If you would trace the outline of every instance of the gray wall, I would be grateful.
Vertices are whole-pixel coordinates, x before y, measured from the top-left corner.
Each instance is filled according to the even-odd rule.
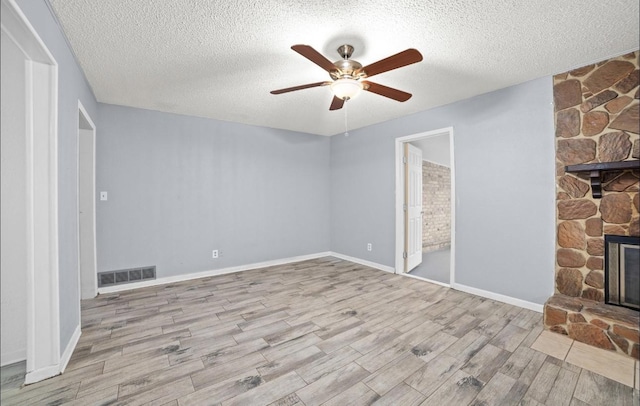
[[[30,22],[34,27],[58,63],[59,74],[58,79],[58,147],[59,239],[60,333],[61,352],[66,348],[79,321],[78,246],[77,195],[77,141],[78,119],[78,101],[79,99],[95,122],[97,106],[95,98],[66,42],[62,33],[45,0],[17,0],[18,4]]]
[[[98,272],[150,265],[157,265],[157,277],[164,277],[329,251],[329,161],[330,139],[319,136],[104,104],[99,104],[99,117],[97,123],[97,189],[108,192],[108,201],[97,201],[97,232]],[[221,258],[212,260],[212,249],[220,250]]]
[[[394,138],[452,126],[454,131],[456,214],[456,230],[455,281],[460,284],[540,304],[553,293],[555,203],[553,106],[551,78],[547,77],[472,98],[449,105],[350,132],[350,136],[336,135],[331,140],[331,249],[336,252],[394,267],[395,211],[395,153]],[[367,252],[365,245],[373,242],[373,252]]]

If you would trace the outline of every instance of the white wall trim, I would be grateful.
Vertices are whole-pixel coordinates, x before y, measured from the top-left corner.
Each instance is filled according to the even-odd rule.
[[[35,41],[36,47],[31,47],[27,48],[23,46],[20,47],[25,56],[31,56],[34,60],[43,63],[54,61],[55,64],[55,59],[45,44],[18,5],[15,0],[2,0],[2,11],[9,14],[6,20],[2,20],[3,29],[18,45],[23,44],[24,36],[28,36],[28,39]]]
[[[272,266],[283,265],[325,257],[334,257],[387,272],[394,273],[393,267],[357,258],[331,251],[312,254],[273,260],[271,261],[258,262],[251,264],[234,266],[230,267],[181,275],[163,277],[150,281],[131,283],[103,288],[98,288],[98,294],[102,295],[109,293],[123,292],[129,290],[143,288],[150,286],[164,285],[168,283],[182,282],[195,279],[205,278],[237,272],[249,271],[253,269],[266,268]]]
[[[60,368],[60,373],[63,373],[65,370],[76,347],[81,335],[81,325],[78,325],[71,338],[66,348],[61,357]]]
[[[97,289],[99,294],[104,294],[132,290],[140,288],[178,282],[256,269],[287,264],[329,256],[391,273],[396,273],[393,267],[331,251],[318,253],[256,263],[213,270],[181,275],[160,278],[155,280]],[[544,306],[538,304],[507,296],[455,283],[451,286],[436,281],[432,281],[404,273],[400,275],[446,287],[527,309],[542,313]],[[80,336],[80,328],[78,327],[67,349],[63,355],[62,372],[68,362],[67,353],[71,354]]]
[[[449,147],[450,157],[450,170],[451,192],[450,215],[451,238],[450,257],[450,279],[449,284],[455,284],[455,274],[456,266],[455,262],[456,254],[456,206],[457,202],[456,195],[455,155],[454,150],[454,131],[452,126],[448,128],[449,133],[450,149]]]
[[[464,292],[494,300],[541,313],[542,313],[544,305],[531,302],[497,293],[476,288],[460,284],[454,283],[451,288]]]
[[[543,305],[511,297],[493,292],[475,288],[464,285],[454,283],[451,285],[431,280],[404,273],[399,274],[403,276],[420,280],[426,283],[430,283],[472,294],[512,305],[542,313],[543,309]],[[384,265],[357,258],[334,252],[329,252],[330,256],[367,266],[388,272],[393,273],[395,272],[394,268],[389,266]]]
[[[98,294],[104,294],[125,291],[145,287],[154,286],[202,278],[244,271],[286,264],[325,257],[333,255],[329,252],[318,253],[267,261],[212,270],[174,276],[162,277],[154,280],[136,283],[132,283],[109,287],[98,288]]]
[[[312,254],[293,257],[250,264],[193,273],[159,278],[155,280],[142,282],[125,284],[111,287],[98,288],[98,294],[105,294],[126,291],[146,287],[191,280],[220,275],[274,266],[287,264],[330,256],[377,269],[394,274],[394,268],[392,267],[361,259],[334,252],[329,251]]]
[[[60,374],[59,364],[49,366],[40,368],[27,373],[25,377],[25,385],[33,384],[38,382],[55,376]]]
[[[78,116],[78,120],[76,152],[76,161],[77,175],[76,180],[77,184],[76,197],[77,216],[78,256],[78,285],[80,299],[96,297],[97,291],[97,248],[96,243],[97,239],[96,232],[96,192],[95,188],[96,182],[96,127],[92,119],[83,105],[78,99],[78,108],[79,112],[87,121],[91,128],[93,149],[92,154],[92,184],[94,188],[92,195],[93,216],[89,220],[92,224],[93,255],[92,292],[83,292],[83,288],[82,279],[87,277],[82,275],[81,254],[81,247],[80,194],[81,189],[80,184],[80,139],[81,135],[80,120],[80,116]],[[80,300],[78,305],[80,308]]]
[[[334,252],[330,252],[329,255],[334,257],[348,261],[367,266],[387,272],[392,273],[395,271],[393,267],[388,266],[362,259]]]
[[[27,373],[25,377],[25,384],[32,384],[51,377],[62,374],[66,368],[81,336],[81,327],[79,324],[75,330],[61,357],[61,359],[59,363],[35,370]]]

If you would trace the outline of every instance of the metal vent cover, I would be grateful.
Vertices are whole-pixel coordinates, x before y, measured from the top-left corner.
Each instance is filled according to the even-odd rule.
[[[132,281],[141,280],[142,278],[142,271],[138,269],[134,269],[134,270],[129,271],[129,280]]]
[[[112,271],[107,273],[101,273],[100,272],[98,282],[99,280],[99,286],[112,285],[115,283],[115,275]]]
[[[156,266],[146,266],[148,267],[135,268],[103,272],[98,273],[98,287],[105,287],[147,280],[156,280]]]

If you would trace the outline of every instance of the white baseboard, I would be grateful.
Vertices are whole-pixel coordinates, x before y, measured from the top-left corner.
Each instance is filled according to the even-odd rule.
[[[531,302],[496,293],[456,283],[453,283],[451,287],[457,290],[472,294],[494,300],[512,305],[542,313],[544,305]]]
[[[534,311],[541,313],[543,312],[543,305],[531,302],[496,293],[456,283],[449,285],[435,281],[431,281],[408,274],[402,274],[400,275],[422,280],[429,283],[434,283],[445,287],[449,287],[457,290],[483,297],[505,303]],[[352,262],[368,266],[388,272],[395,273],[394,268],[388,266],[357,258],[334,252],[330,252],[331,256]]]
[[[377,269],[391,273],[396,273],[393,267],[354,257],[331,251],[319,253],[274,260],[194,273],[160,278],[155,280],[128,284],[98,289],[98,293],[101,294],[117,292],[184,281],[261,268],[286,264],[330,256]],[[453,283],[450,287],[457,290],[498,301],[542,313],[543,311],[543,305],[480,289],[456,283]],[[73,345],[74,348],[79,335],[79,333]],[[402,275],[412,277],[412,275],[404,274]],[[450,285],[442,284],[444,286]],[[435,282],[427,281],[431,283]]]
[[[220,275],[244,271],[273,266],[281,265],[324,257],[333,255],[329,252],[323,252],[312,254],[299,256],[250,264],[193,273],[166,277],[162,277],[157,279],[143,282],[132,283],[110,287],[98,288],[98,294],[104,294],[125,291],[144,287],[161,285],[171,283]]]
[[[330,252],[329,255],[337,258],[356,263],[367,266],[387,272],[395,273],[395,269],[392,267],[380,264],[366,260],[354,257],[349,256],[335,252]]]
[[[79,324],[73,334],[66,348],[61,357],[60,366],[60,372],[63,373],[66,368],[73,353],[76,347],[81,335],[81,325]]]
[[[31,384],[59,375],[64,372],[80,338],[81,332],[81,326],[78,325],[64,351],[58,364],[49,366],[28,372],[25,377],[25,384]]]
[[[60,374],[59,364],[56,364],[38,369],[33,371],[27,372],[25,378],[25,383],[26,385],[35,383],[58,375]]]
[[[451,287],[450,284],[441,282],[418,276],[413,275],[406,273],[402,273],[399,275],[420,280],[430,283],[438,285],[449,288]]]
[[[0,357],[0,366],[4,367],[3,366],[12,364],[26,360],[26,349],[27,348],[23,349],[6,353],[2,353]]]

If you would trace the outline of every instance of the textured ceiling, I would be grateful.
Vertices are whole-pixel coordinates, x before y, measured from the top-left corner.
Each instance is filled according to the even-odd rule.
[[[408,48],[417,48],[425,56],[422,62],[375,76],[375,82],[412,93],[410,101],[401,103],[367,92],[347,102],[349,128],[353,129],[388,120],[537,78],[554,74],[639,48],[639,6],[637,0],[537,0],[532,1],[464,0],[372,0],[362,3],[328,0],[232,0],[224,1],[202,0],[49,0],[97,98],[101,102],[331,136],[344,131],[345,110],[328,111],[332,96],[328,87],[320,87],[279,95],[270,95],[269,90],[328,80],[326,72],[289,48],[295,44],[309,44],[332,61],[339,59],[336,48],[344,42],[356,46],[352,58],[366,65]]]

